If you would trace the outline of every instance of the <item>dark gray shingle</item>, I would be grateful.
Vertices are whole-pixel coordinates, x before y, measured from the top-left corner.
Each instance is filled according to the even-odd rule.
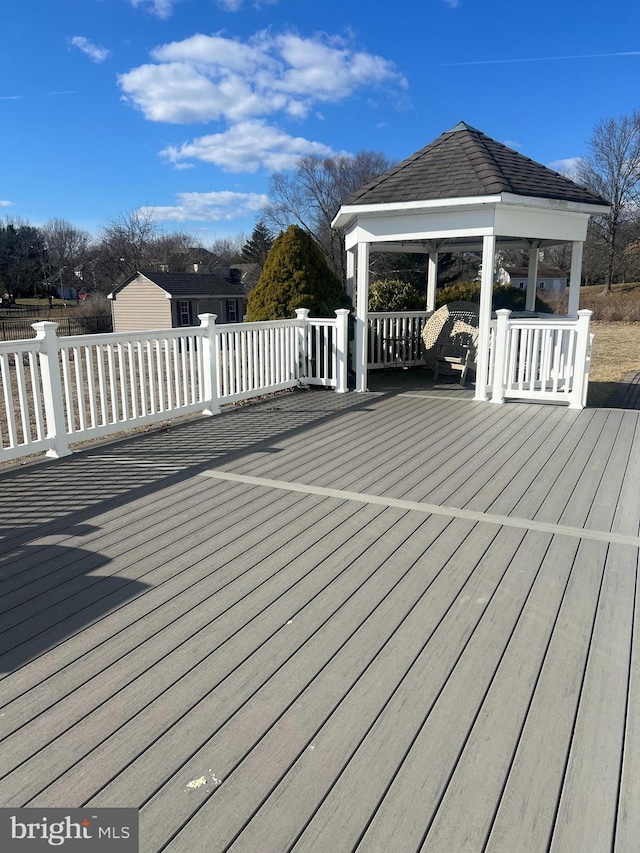
[[[539,197],[585,203],[608,204],[601,197],[554,171],[497,142],[461,121],[453,128],[349,197],[343,204],[377,204],[490,195],[506,192],[524,196]]]

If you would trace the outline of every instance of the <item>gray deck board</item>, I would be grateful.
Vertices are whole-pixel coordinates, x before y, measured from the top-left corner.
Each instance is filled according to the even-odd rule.
[[[543,666],[506,781],[489,838],[487,853],[500,853],[512,849],[524,852],[547,850],[553,831],[585,669],[596,608],[600,592],[606,546],[592,543],[588,547],[580,546],[575,554],[575,548],[561,542],[557,552],[552,555],[553,560],[571,563],[574,553],[575,559],[565,590],[560,587],[562,599]]]
[[[622,751],[622,766],[615,835],[614,853],[633,853],[640,835],[640,714],[636,711],[640,706],[640,662],[639,658],[640,640],[640,600],[638,554],[636,554],[635,571],[632,562],[624,567],[635,579],[631,657],[628,680],[628,692],[625,708],[626,717],[625,724],[624,743]]]
[[[197,632],[200,622],[209,623],[228,594],[241,597],[262,579],[258,572],[249,573],[253,563],[247,562],[247,555],[259,563],[287,544],[281,539],[275,541],[258,527],[254,535],[254,545],[261,544],[255,551],[251,551],[252,538],[248,536],[242,550],[239,542],[221,552],[217,557],[225,562],[218,568],[211,565],[210,556],[216,551],[208,540],[190,554],[191,563],[186,568],[178,562],[165,564],[158,572],[165,574],[165,579],[160,578],[144,607],[131,605],[106,620],[109,624],[99,626],[102,631],[88,629],[93,645],[84,645],[73,662],[82,658],[82,667],[72,667],[65,660],[56,672],[48,661],[37,660],[28,668],[31,682],[40,674],[41,681],[29,692],[23,680],[14,688],[20,697],[9,705],[5,726],[20,726],[26,721],[29,708],[36,709],[44,702],[57,703],[79,685],[88,683],[95,674],[106,671],[105,692],[109,696],[110,684],[115,687],[118,661],[129,679],[133,677],[134,661],[137,657],[143,670],[162,657],[164,645],[175,646]],[[316,536],[323,536],[322,524],[327,524],[332,532],[348,512],[341,508],[340,513],[328,513],[326,507],[314,510],[307,504],[307,522],[315,517],[322,520],[314,532]],[[9,698],[6,687],[2,695]]]
[[[425,853],[633,853],[640,830],[640,598],[637,594],[640,520],[640,414],[636,411],[570,410],[529,404],[486,405],[471,401],[469,389],[427,386],[422,373],[406,371],[381,377],[369,395],[300,391],[75,455],[70,459],[0,476],[0,806],[139,806],[142,851],[268,853],[319,851]],[[211,469],[264,479],[230,482],[201,475]],[[336,496],[303,491],[306,486],[331,487]],[[603,540],[585,538],[576,529],[606,534]],[[560,525],[546,532],[535,528],[536,520]],[[435,504],[431,516],[418,503]]]
[[[444,453],[443,465],[447,455],[455,454],[455,437],[465,424],[471,435],[478,424],[486,424],[491,414],[484,411],[469,411],[467,406],[462,409],[454,403],[455,408],[449,408],[443,411],[438,418],[430,419],[428,433],[423,430],[420,420],[422,413],[414,404],[411,415],[402,426],[398,423],[384,444],[373,443],[373,454],[367,452],[367,446],[361,446],[357,455],[350,455],[337,470],[338,477],[334,482],[341,488],[350,489],[356,484],[362,491],[375,491],[380,493],[389,488],[385,481],[390,475],[390,484],[400,483],[404,487],[404,477],[415,472],[415,467],[427,466],[433,458],[431,454]],[[317,476],[318,472],[314,472],[313,482],[324,485],[324,479]],[[399,465],[404,470],[398,471]]]
[[[362,490],[411,499],[428,499],[429,490],[434,491],[438,485],[445,481],[452,471],[458,471],[466,459],[480,454],[482,448],[486,448],[492,429],[492,420],[483,412],[465,412],[466,406],[456,413],[459,421],[443,424],[439,433],[433,434],[429,431],[416,439],[415,428],[412,437],[406,445],[392,447],[391,452],[392,459],[387,463],[387,470],[376,471],[362,482],[358,479],[357,484]]]
[[[247,575],[245,563],[240,563],[241,574],[238,583],[224,586],[215,597],[214,606],[202,607],[203,615],[193,611],[200,597],[207,598],[209,591],[206,583],[199,585],[196,594],[179,603],[173,602],[173,610],[165,608],[166,619],[171,622],[179,614],[183,616],[185,639],[177,627],[154,636],[150,646],[161,646],[157,655],[159,666],[154,666],[154,652],[145,648],[138,655],[140,672],[129,658],[120,667],[121,675],[109,668],[89,690],[74,691],[65,702],[57,702],[52,713],[45,718],[38,717],[16,737],[0,745],[0,765],[6,771],[40,749],[45,749],[39,758],[43,768],[21,790],[22,794],[36,786],[40,790],[59,763],[54,756],[67,754],[70,761],[91,747],[91,738],[80,736],[69,727],[76,718],[96,737],[102,739],[110,730],[128,719],[140,704],[146,705],[154,695],[159,695],[184,673],[192,669],[195,661],[206,657],[260,613],[265,607],[264,583],[275,601],[297,580],[296,561],[314,543],[313,537],[304,544],[295,535],[288,543],[275,549],[268,539],[252,550],[250,560],[256,570]],[[327,536],[337,522],[322,507],[316,507],[318,519],[313,528],[314,537],[325,540],[327,549],[335,548]],[[7,776],[0,784],[0,801],[4,798],[9,788],[17,789],[20,783],[15,776]],[[209,569],[214,590],[221,586],[218,577]],[[199,633],[201,618],[209,629],[203,638]],[[94,708],[98,711],[98,721],[89,716]],[[345,515],[353,514],[353,507],[343,507]],[[122,677],[129,688],[122,692]],[[276,560],[269,560],[270,553],[276,553]],[[215,621],[215,631],[208,625]],[[65,738],[57,737],[64,732]]]
[[[627,697],[635,583],[635,574],[628,571],[629,555],[623,547],[611,545],[608,553],[599,604],[595,620],[583,686],[551,846],[552,853],[561,853],[566,850],[597,849],[611,849],[614,836]]]
[[[138,773],[137,797],[143,801],[150,785],[170,755],[172,761],[178,749],[189,754],[190,731],[199,736],[221,726],[225,718],[225,707],[230,716],[295,653],[297,643],[304,645],[340,607],[349,584],[366,582],[366,571],[374,572],[377,566],[369,568],[366,560],[361,560],[358,575],[354,572],[345,577],[345,567],[328,555],[323,571],[316,567],[265,610],[206,655],[202,654],[193,667],[183,666],[170,689],[161,692],[157,703],[143,705],[140,713],[132,715],[118,738],[105,738],[83,764],[76,768],[46,792],[46,796],[65,796],[70,788],[87,799],[103,786],[109,786],[99,799],[118,798],[124,790],[130,795],[130,779]],[[131,760],[143,756],[125,775],[124,779],[115,778],[123,760]],[[217,685],[215,715],[212,719],[210,693]],[[366,540],[353,545],[353,556],[357,559],[358,551],[366,548]],[[97,776],[91,769],[96,759],[101,763]],[[343,630],[352,631],[354,626],[346,618]],[[361,520],[363,524],[374,514],[364,512]],[[337,636],[328,631],[332,643],[337,641]],[[297,615],[302,609],[307,619]],[[174,737],[173,750],[168,748]],[[163,735],[162,743],[154,742]],[[87,785],[89,774],[93,781]]]

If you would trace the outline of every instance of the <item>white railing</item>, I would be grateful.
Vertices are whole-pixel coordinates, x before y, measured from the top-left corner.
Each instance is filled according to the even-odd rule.
[[[234,402],[258,395],[295,386],[304,375],[300,369],[298,354],[298,339],[300,328],[299,320],[284,320],[259,323],[238,323],[214,328],[218,344],[217,396],[221,401]]]
[[[0,462],[44,451],[55,458],[69,454],[69,444],[192,413],[216,414],[221,403],[230,403],[302,384],[317,384],[335,388],[339,392],[347,391],[347,327],[349,311],[336,311],[336,319],[312,319],[304,309],[292,320],[216,326],[215,315],[202,315],[199,327],[57,338],[55,322],[34,323],[35,339],[0,343],[0,383],[5,411],[0,410]]]
[[[427,319],[431,316],[433,312],[421,311],[403,311],[401,312],[369,312],[368,317],[368,369],[379,369],[395,366],[409,367],[422,362],[421,334]]]
[[[302,322],[300,336],[300,348],[302,371],[307,384],[335,387],[338,392],[346,391],[348,335],[348,309],[336,309],[336,319],[310,319],[308,309],[298,309],[296,312],[298,320]]]
[[[25,447],[29,448],[28,452],[36,453],[49,450],[51,445],[47,435],[44,405],[43,376],[41,365],[43,358],[40,339],[33,339],[0,344],[0,379],[5,417],[2,419],[0,437],[0,459],[9,460],[25,455]],[[45,378],[47,373],[45,364]]]
[[[568,403],[571,408],[583,408],[586,402],[590,360],[590,310],[578,311],[578,318],[530,319],[511,318],[509,309],[498,310],[489,380],[492,401],[500,403],[507,399],[514,399]]]

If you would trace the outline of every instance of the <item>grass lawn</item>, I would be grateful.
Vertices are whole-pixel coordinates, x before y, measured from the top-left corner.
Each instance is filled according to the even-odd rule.
[[[588,406],[601,406],[605,404],[624,375],[632,371],[640,371],[640,323],[618,323],[595,322],[591,324],[594,337],[588,399]]]

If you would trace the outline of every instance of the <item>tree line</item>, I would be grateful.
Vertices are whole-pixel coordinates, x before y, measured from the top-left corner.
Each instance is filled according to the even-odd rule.
[[[178,272],[194,271],[195,267],[206,270],[238,263],[263,263],[273,241],[273,235],[263,223],[258,223],[248,240],[242,235],[233,238],[219,239],[207,248],[185,231],[165,231],[149,212],[132,210],[108,221],[96,238],[63,219],[57,218],[37,227],[23,220],[8,217],[0,222],[0,298],[5,291],[11,303],[20,298],[54,295],[70,288],[106,294],[123,279],[141,269],[151,269]]]

